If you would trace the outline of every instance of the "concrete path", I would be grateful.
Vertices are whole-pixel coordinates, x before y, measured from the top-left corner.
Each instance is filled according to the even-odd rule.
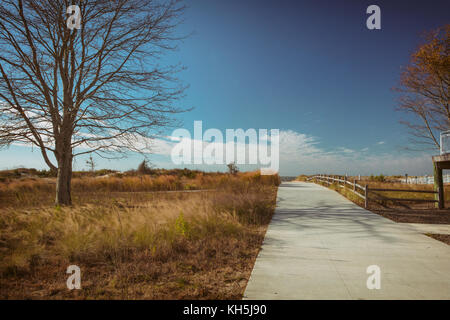
[[[424,234],[428,234],[426,233],[433,234],[446,234],[446,235],[450,234],[450,224],[428,224],[408,223],[401,223],[409,226],[418,232]]]
[[[279,186],[277,207],[252,273],[244,295],[244,299],[450,299],[450,246],[421,234],[409,226],[396,223],[361,208],[337,193],[324,187],[312,183],[290,182]],[[381,288],[369,290],[366,284],[368,277],[367,266],[378,265],[381,271]]]

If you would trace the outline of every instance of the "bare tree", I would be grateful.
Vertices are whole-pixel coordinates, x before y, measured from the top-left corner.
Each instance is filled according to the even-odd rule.
[[[433,32],[427,34],[425,43],[418,48],[417,51],[412,54],[410,64],[406,67],[401,76],[400,87],[396,89],[402,93],[399,102],[398,110],[414,116],[414,120],[405,120],[401,122],[408,127],[412,136],[412,142],[422,149],[431,147],[432,149],[440,148],[439,133],[450,129],[450,112],[449,103],[450,95],[449,91],[450,77],[450,25],[447,25]]]
[[[95,171],[95,167],[96,165],[94,160],[92,156],[92,155],[91,153],[89,157],[87,161],[86,159],[86,164],[88,167],[90,172],[94,173]]]
[[[151,147],[151,138],[164,127],[173,123],[173,114],[184,111],[173,104],[182,96],[185,89],[175,77],[180,66],[160,66],[158,60],[163,53],[176,48],[178,38],[174,34],[185,7],[177,0],[1,0],[0,8],[0,144],[23,143],[37,146],[50,169],[57,173],[56,204],[64,205],[71,204],[71,182],[73,158],[79,155],[94,152],[104,157],[124,156],[127,150],[141,152]],[[68,28],[73,13],[71,5],[77,5],[80,10],[81,20],[80,28]]]

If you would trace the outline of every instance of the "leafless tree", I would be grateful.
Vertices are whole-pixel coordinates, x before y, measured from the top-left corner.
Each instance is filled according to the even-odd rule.
[[[86,159],[86,164],[88,167],[90,172],[93,173],[95,172],[95,168],[96,164],[92,156],[92,155],[91,153],[89,157],[87,161]]]
[[[71,204],[71,182],[73,157],[94,152],[104,157],[115,157],[131,150],[138,152],[147,151],[155,134],[174,121],[173,114],[184,111],[174,104],[183,95],[185,87],[177,80],[176,74],[181,68],[177,65],[161,66],[158,59],[166,52],[175,49],[180,37],[176,36],[176,27],[181,21],[184,6],[176,0],[1,0],[0,8],[0,144],[22,143],[37,146],[49,168],[57,173],[56,204],[63,205]],[[72,5],[78,5],[81,13],[81,28],[70,28],[68,23],[74,11],[67,9]]]
[[[401,76],[400,86],[396,89],[402,93],[399,102],[398,110],[402,111],[413,116],[414,120],[403,120],[402,123],[408,127],[412,136],[412,141],[416,147],[420,149],[433,148],[431,149],[440,148],[439,133],[450,129],[450,106],[449,102],[450,96],[449,88],[450,80],[450,25],[447,25],[433,32],[427,34],[425,43],[418,48],[412,55],[410,64],[406,67]]]

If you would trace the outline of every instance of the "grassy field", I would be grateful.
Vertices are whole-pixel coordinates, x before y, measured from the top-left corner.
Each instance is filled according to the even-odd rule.
[[[0,185],[0,298],[38,299],[42,298],[95,299],[237,299],[241,298],[275,206],[279,176],[262,176],[258,173],[220,174],[196,173],[187,175],[169,174],[134,176],[79,177],[73,180],[74,205],[70,207],[54,207],[52,203],[54,196],[54,178],[6,178]],[[82,289],[69,291],[66,286],[66,268],[73,263],[81,268]],[[167,193],[155,191],[193,190],[208,189],[213,191],[190,193]]]
[[[125,174],[112,172],[102,175],[86,172],[75,172],[72,181],[73,199],[75,204],[84,204],[88,202],[100,202],[110,197],[127,193],[134,193],[130,197],[138,198],[142,196],[136,194],[142,192],[194,190],[223,188],[232,182],[228,175],[221,173],[205,173],[197,171],[183,170],[160,170],[157,174],[149,175],[139,175],[133,172]],[[9,171],[0,173],[0,208],[9,207],[22,207],[51,206],[54,202],[56,183],[56,179],[52,177],[30,174],[30,170],[26,170],[24,175],[15,175]],[[247,174],[240,174],[238,178],[248,181],[252,181]],[[104,172],[104,169],[97,172]]]

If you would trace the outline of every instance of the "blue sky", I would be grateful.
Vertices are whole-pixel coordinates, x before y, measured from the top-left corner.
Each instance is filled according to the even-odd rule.
[[[373,1],[196,0],[187,2],[188,8],[178,33],[194,33],[181,43],[179,49],[165,58],[166,63],[181,63],[188,68],[178,76],[190,87],[180,105],[196,107],[180,117],[186,129],[192,130],[194,120],[202,120],[204,128],[217,128],[223,131],[228,128],[278,128],[284,133],[286,145],[281,145],[281,162],[280,173],[286,175],[321,172],[359,174],[431,174],[431,153],[408,153],[401,149],[408,141],[407,131],[398,122],[402,115],[395,111],[396,93],[391,90],[398,82],[401,66],[408,64],[409,56],[420,42],[421,33],[450,22],[450,6],[448,1]],[[0,169],[22,166],[46,168],[37,149],[32,154],[29,148],[14,146],[7,150],[0,151]],[[376,3],[381,9],[381,30],[367,30],[366,25],[366,7]],[[131,154],[128,160],[109,161],[97,159],[98,166],[124,170],[135,166],[143,157]],[[156,151],[152,159],[156,166],[173,167],[167,154]],[[75,169],[85,169],[84,158],[75,162]],[[201,169],[212,169],[207,167],[196,166]]]

